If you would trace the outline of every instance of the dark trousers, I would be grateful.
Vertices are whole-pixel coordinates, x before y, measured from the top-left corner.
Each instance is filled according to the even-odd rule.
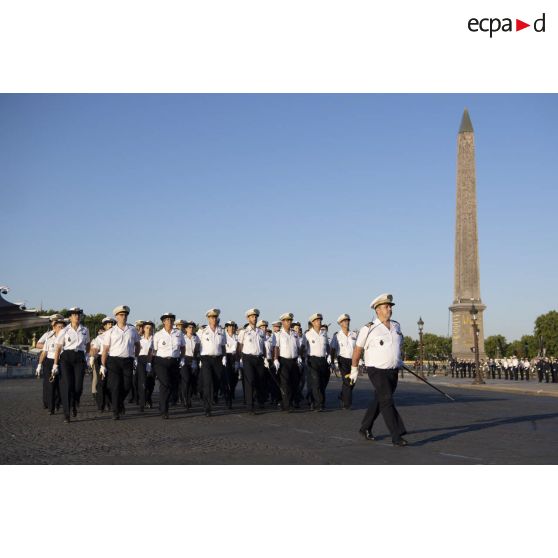
[[[371,430],[374,423],[380,412],[384,420],[394,442],[398,441],[406,431],[404,424],[395,406],[393,397],[398,383],[398,369],[393,369],[385,370],[372,367],[367,367],[366,369],[370,380],[375,390],[375,396],[369,406],[361,424],[361,428]]]
[[[228,403],[231,403],[235,398],[235,394],[236,386],[238,382],[238,371],[235,367],[236,358],[234,353],[227,353],[226,358],[226,366],[224,372],[224,376],[223,381],[225,385],[224,387],[225,393],[228,398]]]
[[[59,375],[56,375],[53,382],[49,381],[54,362],[53,359],[46,358],[43,363],[43,371],[44,377],[43,382],[46,378],[46,384],[45,388],[46,394],[46,405],[50,412],[54,412],[56,406],[59,405],[60,393],[60,380]]]
[[[265,370],[263,356],[249,355],[243,353],[242,356],[244,373],[245,391],[246,402],[249,408],[253,408],[256,401],[257,400],[260,405],[264,404],[267,398],[266,385],[264,379]]]
[[[108,389],[110,390],[112,403],[112,410],[115,415],[124,411],[124,401],[130,390],[132,385],[133,371],[133,357],[116,357],[108,356],[107,360],[108,378]]]
[[[350,378],[345,378],[346,375],[350,374],[352,362],[352,359],[339,356],[338,358],[339,368],[342,380],[342,386],[340,398],[342,402],[343,408],[347,409],[352,406],[352,395],[354,387],[354,384],[351,384]]]
[[[104,380],[98,373],[98,377],[95,396],[96,398],[97,408],[99,411],[103,411],[107,408],[111,408],[111,397],[110,392],[108,386],[108,369],[106,373]],[[97,355],[96,360],[96,366],[97,370],[100,370],[101,362],[101,357]]]
[[[180,370],[180,386],[182,403],[185,407],[190,408],[192,404],[192,395],[194,391],[194,372],[192,368],[193,357],[185,356],[185,365]]]
[[[133,370],[133,374],[130,389],[130,398],[128,402],[138,404],[139,400],[139,390],[138,386],[139,380],[137,374],[137,367]]]
[[[207,356],[201,356],[201,379],[203,395],[203,403],[205,411],[210,411],[212,406],[214,395],[214,390],[219,388],[222,381],[223,373],[222,356]]]
[[[296,358],[289,358],[279,357],[280,365],[279,372],[280,382],[283,394],[283,408],[286,409],[294,405],[298,406],[300,402],[299,381],[299,368]]]
[[[48,409],[48,390],[49,384],[50,370],[52,369],[53,361],[48,372],[47,373],[46,362],[48,359],[43,360],[42,373],[42,380],[43,386],[42,393],[43,405],[44,409]]]
[[[62,403],[65,417],[69,417],[71,408],[75,408],[79,405],[80,399],[83,389],[83,380],[85,372],[85,356],[83,351],[66,350],[62,352],[60,358],[60,370],[61,368],[60,388]]]
[[[154,360],[155,373],[159,382],[159,407],[162,414],[167,414],[169,409],[169,404],[171,396],[177,385],[179,376],[179,358],[165,358],[156,356]]]
[[[137,399],[140,410],[145,407],[146,402],[151,402],[151,394],[154,388],[152,388],[148,398],[148,384],[150,383],[154,384],[153,374],[152,372],[148,373],[146,368],[149,358],[147,355],[142,355],[137,357],[137,364],[135,376],[137,383]]]
[[[325,406],[326,396],[326,388],[329,382],[330,370],[325,357],[308,356],[308,362],[307,377],[311,378],[311,387],[315,404],[318,408],[322,408]]]
[[[281,392],[279,387],[280,379],[272,359],[267,359],[268,364],[268,368],[267,373],[272,377],[268,377],[269,381],[268,382],[270,398],[272,403],[278,403],[281,399]]]

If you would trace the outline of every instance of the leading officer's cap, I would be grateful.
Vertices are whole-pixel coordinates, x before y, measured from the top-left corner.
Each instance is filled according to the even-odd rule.
[[[164,321],[164,319],[169,318],[170,318],[174,320],[176,319],[176,315],[171,312],[167,312],[163,314],[160,319],[162,320],[160,321]]]
[[[341,324],[342,321],[347,320],[351,321],[349,320],[351,319],[349,314],[343,313],[345,314],[342,314],[338,317],[337,322],[339,324]]]
[[[260,316],[260,312],[259,309],[255,308],[250,308],[252,309],[247,310],[245,314],[246,318],[247,318],[252,315]]]
[[[280,321],[289,320],[291,320],[291,322],[294,318],[294,314],[289,312],[290,313],[285,313],[280,316]]]
[[[220,313],[220,309],[214,308],[210,309],[206,312],[206,317],[219,317]]]
[[[376,309],[377,306],[383,304],[389,304],[392,306],[396,304],[393,302],[393,298],[392,294],[384,293],[375,298],[370,304],[371,308]]]

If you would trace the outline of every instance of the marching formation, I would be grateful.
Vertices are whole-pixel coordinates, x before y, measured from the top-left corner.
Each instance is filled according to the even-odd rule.
[[[362,361],[376,392],[358,431],[367,440],[374,440],[372,429],[375,420],[381,413],[390,431],[394,445],[405,446],[405,427],[393,401],[401,360],[402,334],[398,322],[392,320],[393,295],[382,294],[371,302],[377,318],[364,326],[357,333],[350,330],[350,316],[344,313],[336,320],[341,329],[330,338],[321,313],[314,313],[309,317],[306,332],[290,311],[271,324],[261,319],[257,307],[245,311],[246,322],[241,328],[232,320],[220,325],[220,310],[214,307],[206,312],[207,324],[199,326],[191,321],[176,320],[176,315],[170,312],[161,315],[161,327],[157,332],[152,321],[137,321],[133,326],[127,322],[131,309],[123,304],[113,309],[113,317],[106,316],[96,336],[91,340],[89,330],[80,323],[83,312],[81,308],[70,308],[68,324],[59,313],[51,317],[51,328],[36,344],[42,351],[36,373],[43,378],[43,404],[51,415],[62,405],[65,423],[78,414],[85,372],[90,367],[93,376],[92,391],[99,411],[111,410],[114,421],[126,413],[125,403],[136,403],[140,414],[153,407],[152,395],[157,381],[159,385],[159,411],[163,419],[169,419],[169,407],[180,404],[187,410],[191,409],[193,397],[200,398],[206,417],[211,416],[213,407],[221,397],[227,408],[232,409],[238,383],[242,385],[243,403],[251,415],[270,405],[289,413],[300,408],[302,401],[313,411],[322,412],[326,407],[326,389],[332,372],[342,374],[342,387],[339,399],[344,410],[351,409],[353,389],[359,375],[359,365]]]

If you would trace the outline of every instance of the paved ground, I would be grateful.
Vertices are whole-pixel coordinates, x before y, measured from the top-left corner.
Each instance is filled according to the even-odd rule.
[[[89,395],[84,396],[79,415],[71,424],[64,424],[62,415],[49,416],[41,407],[41,382],[31,379],[0,380],[0,464],[372,464],[558,464],[558,405],[555,397],[538,396],[443,387],[457,400],[454,404],[415,380],[401,381],[397,394],[398,406],[409,431],[407,448],[392,448],[383,420],[379,419],[374,431],[380,440],[366,443],[356,432],[371,394],[371,385],[363,377],[356,385],[354,411],[342,411],[333,406],[339,387],[338,380],[332,379],[329,390],[330,410],[324,414],[303,410],[289,415],[270,408],[257,416],[249,416],[241,407],[227,413],[220,408],[212,418],[203,417],[199,406],[189,413],[173,408],[170,420],[162,421],[154,409],[141,416],[132,405],[121,421],[112,421],[109,415],[97,413]]]

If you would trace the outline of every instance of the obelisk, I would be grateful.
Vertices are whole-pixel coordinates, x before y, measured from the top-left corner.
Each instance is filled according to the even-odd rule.
[[[474,131],[468,111],[465,109],[462,118],[457,140],[456,228],[455,239],[454,300],[450,308],[452,315],[452,358],[471,361],[475,359],[474,346],[473,319],[472,310],[477,309],[479,359],[485,358],[484,343],[483,312],[486,306],[482,304],[480,293],[480,281],[478,247],[475,156]]]

